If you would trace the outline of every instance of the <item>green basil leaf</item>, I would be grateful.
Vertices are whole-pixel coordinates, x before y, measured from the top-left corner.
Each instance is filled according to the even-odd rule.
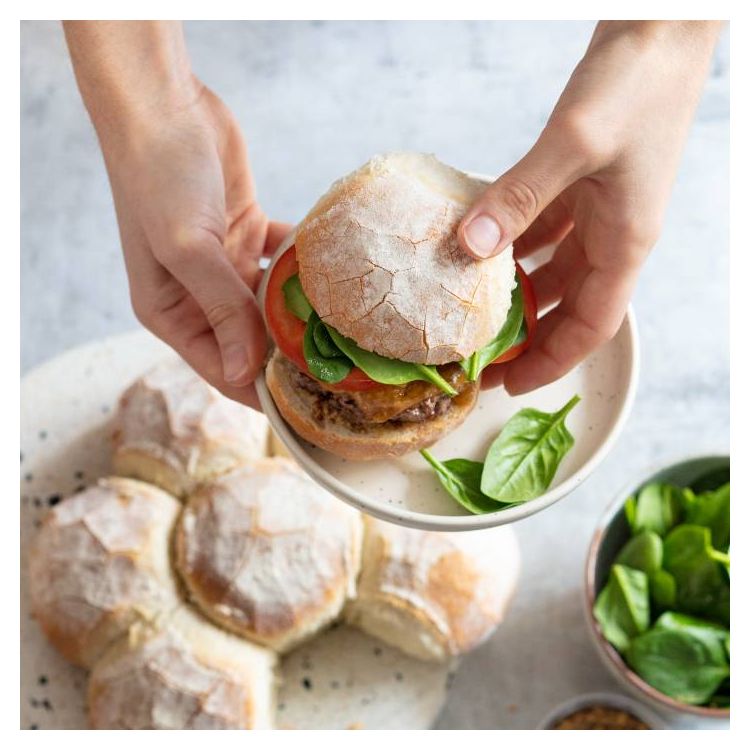
[[[663,567],[675,577],[677,608],[685,613],[703,616],[726,625],[729,623],[729,610],[730,588],[728,578],[721,562],[716,559],[715,551],[710,545],[710,529],[700,526],[684,524],[672,530],[664,541],[664,554]]]
[[[657,610],[663,611],[672,608],[676,605],[676,582],[672,574],[660,568],[649,576],[649,590],[653,604]]]
[[[507,506],[488,497],[481,492],[480,486],[483,463],[459,458],[440,462],[428,450],[424,449],[419,452],[433,468],[446,491],[466,509],[475,514],[482,514],[496,511]]]
[[[730,540],[730,485],[727,483],[718,489],[691,496],[686,504],[685,522],[691,524],[702,526],[709,528],[711,535],[711,545],[719,551],[725,551],[729,548]]]
[[[630,539],[623,547],[615,560],[615,564],[619,564],[643,571],[650,577],[656,573],[662,566],[663,550],[662,540],[656,533],[645,531]]]
[[[517,343],[522,327],[524,328],[523,340],[525,340],[524,305],[522,286],[516,273],[516,283],[511,296],[511,305],[505,322],[493,340],[460,362],[470,381],[475,381],[484,368]]]
[[[296,274],[285,281],[282,286],[282,290],[285,300],[285,305],[289,311],[293,313],[298,318],[306,323],[313,310],[302,288],[299,276]]]
[[[626,653],[626,660],[633,670],[648,683],[661,692],[679,701],[694,705],[706,703],[729,675],[729,667],[724,657],[719,657],[714,649],[709,648],[703,640],[684,630],[674,630],[655,628],[633,639]]]
[[[611,569],[609,580],[598,596],[593,611],[595,617],[606,639],[620,651],[625,652],[632,638],[648,630],[650,619],[648,584],[648,578],[642,571],[615,564]]]
[[[320,323],[320,319],[313,310],[308,319],[303,339],[303,354],[310,372],[314,377],[324,382],[337,383],[344,379],[350,372],[352,368],[351,362],[345,356],[325,356],[317,347],[314,334],[315,329]]]
[[[433,383],[446,393],[452,396],[457,395],[457,391],[442,377],[435,366],[431,366],[409,363],[384,357],[375,353],[366,351],[357,345],[353,340],[342,335],[330,326],[326,326],[327,330],[336,346],[359,368],[367,374],[374,381],[386,384],[399,385],[418,380],[423,380]]]
[[[523,409],[511,417],[490,447],[485,462],[480,488],[488,496],[500,501],[514,503],[523,502],[539,496],[549,487],[562,460],[575,442],[565,424],[565,417],[579,401],[580,397],[576,395],[559,411],[551,414],[533,409]]]
[[[642,488],[638,494],[632,526],[632,532],[651,531],[663,537],[676,525],[680,522],[683,513],[682,504],[682,492],[679,488],[659,483],[651,483]]]

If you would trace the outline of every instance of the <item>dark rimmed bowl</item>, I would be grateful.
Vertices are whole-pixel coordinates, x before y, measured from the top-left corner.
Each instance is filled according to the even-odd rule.
[[[593,615],[593,608],[598,594],[606,583],[610,569],[619,551],[629,537],[629,528],[624,512],[624,504],[628,497],[650,482],[669,482],[681,486],[688,486],[712,472],[729,471],[730,459],[728,455],[716,454],[704,456],[697,456],[670,463],[647,473],[642,479],[631,484],[620,492],[606,510],[597,526],[587,555],[584,586],[586,621],[593,640],[604,663],[621,684],[656,708],[677,714],[727,721],[730,709],[688,705],[676,700],[662,693],[647,683],[629,668],[617,650],[607,641]]]

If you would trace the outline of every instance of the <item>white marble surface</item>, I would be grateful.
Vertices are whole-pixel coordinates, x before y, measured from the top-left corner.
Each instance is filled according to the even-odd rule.
[[[531,145],[589,38],[592,23],[211,23],[188,23],[188,41],[196,71],[233,108],[246,134],[261,198],[270,215],[297,220],[330,181],[377,152],[394,149],[423,149],[466,169],[498,174]],[[438,728],[531,728],[557,703],[581,692],[615,687],[589,643],[583,623],[581,588],[583,557],[597,518],[614,493],[650,465],[678,455],[728,447],[729,395],[728,356],[728,182],[729,52],[726,34],[719,46],[674,191],[662,236],[645,268],[634,299],[642,334],[642,381],[633,415],[613,454],[581,489],[556,506],[517,525],[525,560],[520,592],[506,623],[489,643],[468,657],[460,667]],[[76,344],[134,327],[106,177],[91,127],[76,92],[60,29],[55,23],[30,22],[21,27],[22,225],[22,368],[26,370]]]

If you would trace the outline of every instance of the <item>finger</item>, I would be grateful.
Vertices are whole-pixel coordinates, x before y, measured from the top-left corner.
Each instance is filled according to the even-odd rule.
[[[183,287],[178,299],[163,310],[155,313],[148,327],[152,332],[175,350],[201,377],[228,397],[256,409],[260,408],[254,385],[234,386],[226,383],[221,362],[221,355],[217,339],[203,312],[193,297]],[[262,357],[262,350],[257,353]]]
[[[213,370],[212,363],[220,362],[220,353],[218,343],[210,328],[201,335],[178,343],[173,347],[192,368],[208,382],[224,395],[231,399],[244,404],[256,410],[261,411],[260,403],[254,383],[242,386],[234,386],[226,383],[223,377],[223,372]]]
[[[284,222],[270,221],[266,237],[266,242],[263,251],[264,256],[269,257],[273,255],[281,243],[288,235],[292,231],[293,225]]]
[[[567,148],[558,128],[546,128],[530,151],[518,163],[484,191],[471,207],[459,225],[457,236],[459,243],[465,252],[476,258],[485,258],[496,255],[525,232],[545,208],[582,174],[585,162],[578,150]]]
[[[515,240],[513,246],[515,259],[523,259],[540,248],[549,245],[557,245],[564,239],[573,227],[573,220],[568,209],[560,198],[556,198],[545,208],[522,235]]]
[[[574,234],[569,234],[555,250],[551,259],[531,273],[529,277],[533,287],[537,303],[537,308],[541,311],[560,301],[571,284],[582,272],[588,269],[588,263],[582,248]]]
[[[530,348],[523,356],[509,364],[504,375],[504,384],[509,394],[516,395],[530,391],[547,384],[561,377],[582,361],[585,357],[614,336],[621,324],[635,283],[636,273],[593,269],[578,282],[571,285],[559,305],[540,320],[535,339]]]
[[[186,233],[167,245],[154,246],[155,255],[196,301],[206,318],[215,336],[221,357],[224,381],[231,386],[246,386],[255,378],[263,362],[264,353],[259,356],[259,342],[265,343],[265,328],[254,295],[225,254],[222,242],[211,232],[199,228]]]

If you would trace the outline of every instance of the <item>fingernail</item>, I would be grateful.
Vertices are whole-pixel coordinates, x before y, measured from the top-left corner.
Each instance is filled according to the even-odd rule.
[[[222,357],[224,376],[225,380],[230,383],[235,383],[241,380],[249,371],[249,366],[246,349],[241,345],[232,345],[222,351]]]
[[[490,256],[499,244],[502,234],[501,228],[494,218],[487,214],[480,214],[469,222],[464,231],[465,238],[470,248],[475,255],[485,258]]]

